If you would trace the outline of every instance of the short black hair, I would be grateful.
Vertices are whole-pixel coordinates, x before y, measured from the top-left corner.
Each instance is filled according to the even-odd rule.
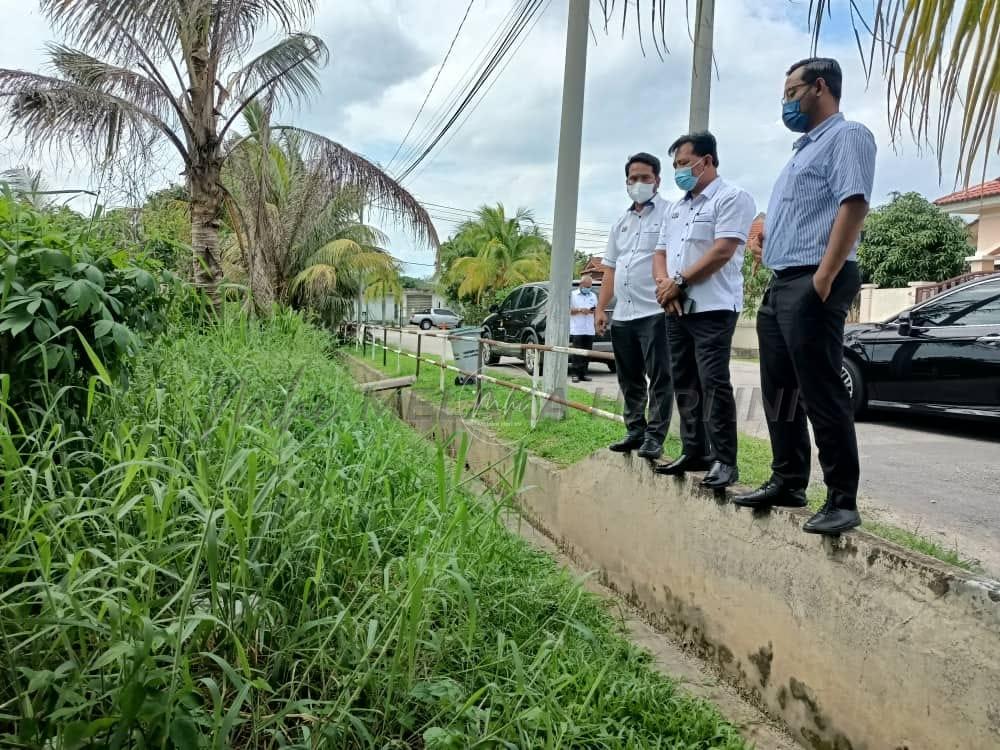
[[[838,102],[841,98],[843,77],[842,70],[837,60],[830,58],[814,57],[801,60],[793,64],[786,72],[786,76],[801,68],[803,82],[811,84],[820,78],[824,80],[832,95]]]
[[[695,154],[702,157],[708,155],[712,157],[713,166],[718,167],[719,163],[716,138],[709,131],[702,131],[681,135],[669,148],[668,153],[671,157],[678,151],[680,147],[687,143],[691,144],[692,149]]]
[[[655,176],[659,177],[661,172],[661,164],[659,159],[651,154],[644,152],[639,152],[629,157],[625,167],[625,173],[627,178],[632,163],[640,163],[645,164],[651,167]]]

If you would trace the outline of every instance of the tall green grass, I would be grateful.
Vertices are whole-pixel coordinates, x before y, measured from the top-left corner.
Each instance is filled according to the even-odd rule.
[[[692,699],[649,669],[647,658],[619,637],[613,619],[548,559],[505,531],[497,519],[502,503],[489,510],[466,493],[460,470],[357,394],[349,377],[327,358],[328,339],[293,316],[283,314],[264,326],[235,316],[204,332],[185,333],[142,354],[128,392],[98,399],[87,435],[66,434],[53,412],[29,435],[9,415],[0,434],[4,467],[0,514],[0,746],[68,750],[75,748],[743,748],[741,738],[709,705]]]

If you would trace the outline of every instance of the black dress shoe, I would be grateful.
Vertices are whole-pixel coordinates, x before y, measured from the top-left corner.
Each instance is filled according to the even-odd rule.
[[[730,486],[738,481],[739,475],[738,469],[735,465],[731,465],[716,461],[712,466],[709,471],[700,483],[701,487],[712,489],[722,489]]]
[[[643,446],[645,440],[644,435],[638,435],[630,434],[621,440],[608,446],[610,451],[625,453],[639,448]]]
[[[570,378],[573,383],[577,383],[581,381],[581,377],[575,375]]]
[[[776,506],[783,507],[807,507],[807,501],[805,489],[790,489],[779,480],[771,478],[758,489],[746,494],[738,495],[733,498],[733,503],[738,506],[756,508]]]
[[[856,502],[854,498],[846,495],[838,490],[830,488],[828,492],[826,501],[821,509],[808,520],[803,526],[803,532],[826,535],[837,535],[861,525],[860,515],[856,509]]]
[[[592,378],[587,375],[582,375],[579,377],[580,381],[587,382],[591,382]]]
[[[683,454],[673,461],[656,467],[656,473],[664,475],[680,475],[690,471],[706,471],[711,468],[712,462],[710,458],[704,457],[700,458]]]
[[[641,458],[654,460],[659,458],[662,454],[662,444],[653,438],[646,438],[636,454]]]

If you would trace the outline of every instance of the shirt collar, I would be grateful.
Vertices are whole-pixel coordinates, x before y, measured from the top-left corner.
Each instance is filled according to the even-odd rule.
[[[798,150],[810,141],[815,141],[836,124],[844,120],[844,114],[839,112],[825,119],[821,124],[804,134],[794,142],[793,149]]]
[[[693,200],[699,197],[703,197],[710,200],[722,185],[722,178],[718,176],[701,191],[697,196],[692,194],[692,192],[687,192],[682,200]]]

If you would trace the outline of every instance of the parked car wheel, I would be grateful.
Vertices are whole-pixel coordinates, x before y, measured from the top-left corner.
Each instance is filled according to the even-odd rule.
[[[524,349],[523,354],[524,366],[528,373],[534,373],[537,366],[537,373],[540,377],[543,373],[543,358],[539,356],[540,352],[534,349]],[[523,343],[530,344],[538,344],[537,336],[533,332],[529,332],[525,337]]]
[[[867,400],[865,392],[865,386],[860,369],[857,364],[849,358],[845,357],[842,365],[841,378],[850,397],[853,412],[856,419],[864,416],[867,404]]]
[[[424,319],[420,321],[419,327],[423,330],[428,330],[432,327],[432,323],[430,319]]]
[[[492,345],[488,343],[483,343],[483,360],[488,365],[497,365],[500,361],[500,354],[494,349]],[[491,330],[487,328],[482,331],[482,338],[487,339],[492,339],[493,337]]]

